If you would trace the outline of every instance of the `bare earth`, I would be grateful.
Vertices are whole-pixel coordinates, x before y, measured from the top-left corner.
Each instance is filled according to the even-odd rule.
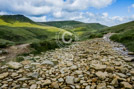
[[[7,52],[9,53],[1,55],[0,56],[0,61],[6,61],[14,59],[17,55],[30,52],[30,51],[29,47],[30,48],[29,44],[21,44],[23,45],[18,45],[9,47],[5,49],[2,49]]]

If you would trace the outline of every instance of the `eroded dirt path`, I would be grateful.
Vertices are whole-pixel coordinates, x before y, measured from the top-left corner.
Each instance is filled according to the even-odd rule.
[[[56,49],[55,51],[49,51],[38,56],[31,55],[24,57],[25,59],[26,60],[20,63],[12,62],[7,65],[0,68],[0,86],[1,88],[10,89],[15,88],[22,89],[20,88],[33,89],[54,89],[52,88],[61,89],[134,89],[134,65],[127,62],[126,61],[126,56],[122,55],[117,51],[113,49],[113,45],[109,42],[105,40],[102,38],[97,38],[99,39],[95,39],[87,41],[80,42],[73,44],[67,48]]]
[[[21,44],[23,45],[18,45],[9,47],[5,49],[1,49],[8,53],[1,55],[0,56],[0,61],[8,61],[12,59],[16,58],[17,55],[30,52],[30,48],[29,50],[30,46],[29,44]]]

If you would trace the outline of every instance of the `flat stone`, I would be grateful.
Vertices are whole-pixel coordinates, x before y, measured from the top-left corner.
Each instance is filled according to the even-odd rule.
[[[73,70],[76,70],[78,67],[75,65],[71,66],[72,71]]]
[[[38,78],[39,74],[36,72],[32,73],[27,74],[27,76],[34,78]]]
[[[64,82],[64,79],[63,78],[59,78],[58,81],[59,82]]]
[[[134,70],[133,70],[131,71],[130,72],[134,77]]]
[[[123,59],[127,62],[132,62],[130,61],[134,60],[134,57],[127,57],[129,58],[125,58]]]
[[[22,67],[22,64],[21,64],[17,62],[11,62],[7,63],[7,66],[10,68],[14,69],[18,69]]]
[[[43,84],[44,86],[49,85],[52,83],[51,80],[47,79],[48,80],[44,80]]]
[[[97,70],[101,70],[106,69],[107,66],[106,65],[96,64],[91,64],[90,67]]]
[[[97,89],[107,89],[106,84],[107,83],[101,83],[97,85]]]
[[[111,83],[111,84],[115,86],[118,85],[118,78],[114,78]]]
[[[126,78],[127,76],[121,73],[116,73],[119,77]]]
[[[82,71],[78,70],[76,70],[75,73],[76,74],[80,75],[80,74],[84,73]]]
[[[5,73],[0,74],[0,80],[5,78],[10,74],[7,72]]]
[[[108,72],[113,72],[114,71],[114,67],[107,67],[106,70]]]
[[[30,79],[31,78],[19,78],[18,81],[26,81]]]
[[[74,78],[74,82],[76,83],[80,82],[80,78]]]
[[[132,89],[132,85],[131,85],[127,82],[121,82],[121,84],[124,88],[128,89]]]
[[[86,86],[85,89],[90,89],[90,86]]]
[[[109,73],[105,72],[98,71],[96,74],[99,78],[104,79],[109,75],[107,74]]]
[[[66,83],[69,84],[74,84],[74,77],[72,76],[67,76],[66,79]]]
[[[59,84],[56,82],[54,82],[51,84],[54,89],[59,89]]]
[[[14,77],[18,76],[18,73],[12,73],[12,75],[10,76]]]
[[[129,52],[128,55],[134,55],[134,52]]]
[[[44,60],[46,61],[43,61],[42,65],[49,65],[54,66],[54,63],[53,62],[49,60]]]
[[[30,88],[31,89],[36,89],[37,87],[37,85],[36,84],[32,84]]]

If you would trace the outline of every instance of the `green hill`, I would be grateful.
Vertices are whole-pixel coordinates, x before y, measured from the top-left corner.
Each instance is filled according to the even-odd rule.
[[[68,26],[72,26],[82,24],[84,23],[77,21],[52,21],[50,22],[40,22],[43,24],[47,24],[48,25],[57,27],[62,28]]]
[[[77,21],[53,21],[49,22],[41,22],[42,24],[46,24],[50,26],[53,26],[61,28],[68,29],[68,31],[71,27],[71,29],[81,27],[86,27],[92,29],[102,29],[106,27],[108,27],[103,25],[102,25],[98,23],[85,23]]]
[[[98,23],[85,23],[77,21],[54,21],[52,22],[44,22],[41,24],[46,24],[50,26],[53,26],[65,29],[68,31],[73,32],[78,35],[80,39],[87,39],[93,37],[99,37],[103,35],[101,34],[96,33],[101,29],[103,29],[107,27],[107,26],[102,25]],[[93,35],[95,36],[90,36]]]
[[[129,50],[134,52],[134,21],[130,22],[119,25],[107,28],[107,29],[102,30],[102,31],[108,33],[106,32],[118,33],[112,36],[111,37],[112,40],[118,42],[119,42],[125,45],[128,49]]]
[[[115,26],[110,27],[102,30],[105,32],[111,32],[118,33],[126,30],[133,29],[134,27],[134,21],[130,21],[132,22],[125,23]]]
[[[0,15],[0,19],[6,21],[4,22],[13,23],[17,21],[22,22],[26,22],[35,23],[33,21],[26,17],[22,15],[2,15],[1,17]]]
[[[83,40],[96,37],[100,37],[103,35],[96,33],[101,29],[106,28],[106,26],[96,23],[86,23],[75,21],[62,21],[46,22],[38,23],[33,21],[26,17],[22,15],[2,15],[4,16],[0,16],[0,48],[2,47],[6,47],[11,45],[20,44],[28,43],[32,43],[32,47],[39,51],[45,50],[52,49],[57,47],[55,36],[56,36],[56,33],[60,32],[60,35],[66,32],[70,34],[75,34],[76,35],[81,39],[79,40]],[[67,41],[69,36],[69,35],[68,34],[65,38]],[[53,44],[53,47],[49,47],[52,46]],[[61,37],[63,36],[59,36]],[[60,39],[62,38],[58,38]]]
[[[29,42],[29,43],[36,42],[43,40],[48,40],[55,39],[55,34],[60,31],[61,32],[66,32],[71,33],[63,29],[51,26],[41,25],[35,22],[34,22],[28,18],[22,15],[3,15],[5,16],[0,16],[0,45],[1,45],[14,44],[26,43]]]

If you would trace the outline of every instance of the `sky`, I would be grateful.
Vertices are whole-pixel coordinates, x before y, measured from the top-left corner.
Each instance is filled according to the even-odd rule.
[[[40,22],[53,21],[74,20],[79,21],[81,21],[87,23],[100,23],[104,25],[111,26],[112,26],[120,24],[134,20],[134,0],[0,0],[0,15],[9,15],[20,14],[24,15],[28,17],[34,21]]]

